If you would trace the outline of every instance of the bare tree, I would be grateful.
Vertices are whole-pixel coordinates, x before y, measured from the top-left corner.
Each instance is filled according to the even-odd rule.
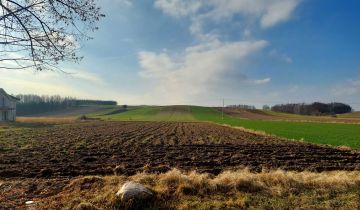
[[[100,13],[100,9],[97,5],[95,0],[0,0],[0,68],[11,69],[18,69],[33,68],[39,71],[57,69],[60,62],[67,61],[78,62],[82,57],[78,56],[76,52],[81,41],[91,39],[87,34],[88,31],[93,31],[97,29],[96,24],[104,15]]]

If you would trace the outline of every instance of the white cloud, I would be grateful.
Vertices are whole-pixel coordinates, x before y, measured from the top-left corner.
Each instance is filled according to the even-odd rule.
[[[268,4],[261,18],[261,25],[263,28],[267,28],[287,20],[291,15],[299,3],[299,0],[276,0],[272,1],[268,1],[267,0]]]
[[[200,0],[196,1],[186,0],[156,0],[154,4],[156,8],[161,9],[164,13],[174,17],[190,17],[192,22],[190,29],[191,32],[196,35],[203,34],[203,24],[207,21],[224,21],[231,20],[236,15],[240,15],[249,20],[255,20],[256,23],[263,28],[268,28],[276,25],[289,19],[301,0]]]
[[[353,78],[355,79],[350,79],[345,81],[339,82],[332,87],[328,88],[328,92],[329,92],[328,96],[331,97],[329,101],[334,101],[346,103],[352,106],[355,110],[360,111],[360,78],[358,77]]]
[[[166,102],[171,103],[180,103],[186,101],[190,101],[200,96],[206,95],[213,90],[216,86],[223,79],[223,75],[237,68],[239,72],[238,64],[250,55],[264,48],[268,44],[264,40],[249,42],[251,41],[245,41],[226,43],[215,40],[215,41],[201,44],[187,48],[182,55],[175,58],[166,53],[158,53],[144,51],[139,53],[139,62],[142,68],[140,75],[145,78],[151,79],[156,81],[157,85],[155,89],[152,93],[149,100]],[[257,83],[265,83],[271,80],[268,78]]]
[[[110,3],[114,3],[122,5],[129,7],[131,7],[133,3],[132,4],[132,0],[105,0],[108,1]]]
[[[71,70],[67,71],[65,70],[69,77],[70,77],[81,80],[93,83],[98,85],[102,85],[106,83],[97,75],[97,74],[80,70],[76,70],[76,71]]]
[[[164,13],[176,17],[182,17],[192,15],[198,11],[202,5],[202,1],[198,1],[180,0],[156,0],[154,4],[155,7],[160,9],[164,11]]]
[[[250,95],[256,88],[271,82],[271,77],[260,79],[247,79],[246,66],[249,62],[248,57],[258,51],[264,49],[268,42],[264,40],[255,40],[252,35],[259,29],[266,29],[277,25],[290,19],[301,0],[175,0],[155,0],[154,7],[160,10],[165,14],[173,17],[186,19],[190,21],[189,30],[197,39],[197,45],[187,47],[182,53],[173,55],[168,52],[157,53],[146,51],[139,52],[138,57],[141,69],[140,76],[156,84],[155,90],[145,95],[143,99],[157,103],[193,103],[200,98],[216,97],[220,94],[234,94],[232,88],[239,88],[239,95]],[[224,24],[232,25],[233,28],[238,28],[241,33],[239,40],[250,40],[248,41],[241,41],[225,42],[220,40],[227,37],[221,29]],[[272,56],[275,56],[290,64],[292,60],[288,55],[274,51]],[[242,17],[234,21],[234,17]]]
[[[83,98],[85,97],[90,98],[94,98],[95,92],[97,91],[92,88],[96,85],[99,89],[105,87],[105,82],[96,74],[81,70],[65,69],[65,73],[53,71],[45,71],[39,72],[28,70],[9,70],[3,69],[0,70],[1,80],[1,86],[6,89],[13,93],[26,93],[43,94],[52,95],[57,94],[65,96],[73,96]]]
[[[271,80],[271,78],[266,78],[264,79],[258,80],[254,80],[254,84],[259,85],[263,85],[269,83]]]
[[[276,49],[272,49],[269,53],[270,56],[276,58],[277,58],[285,62],[290,64],[291,63],[293,62],[293,59],[285,53],[280,52]]]
[[[147,103],[144,99],[141,93],[128,92],[124,86],[119,83],[115,85],[108,82],[107,80],[103,79],[101,75],[84,70],[74,69],[64,69],[65,73],[53,71],[48,71],[38,72],[30,70],[10,70],[0,69],[0,76],[1,80],[0,84],[0,88],[4,88],[9,94],[27,94],[50,95],[72,96],[82,99],[116,100],[121,104],[125,103],[130,104],[142,104]]]
[[[332,94],[336,96],[352,96],[359,95],[360,97],[360,79],[356,80],[349,80],[346,82],[338,85],[332,89]]]
[[[246,40],[247,39],[251,37],[251,30],[247,29],[246,28],[243,32],[243,36]]]
[[[175,70],[176,69],[176,65],[166,53],[162,53],[158,54],[151,52],[141,51],[143,52],[139,52],[139,60],[141,67],[145,70],[141,72],[140,71],[141,76],[146,77],[160,77],[165,76],[164,73]]]
[[[0,50],[0,57],[4,60],[0,60],[0,71],[1,69],[12,68],[18,68],[22,66],[29,66],[33,65],[32,61],[26,59],[30,59],[28,58],[30,57],[23,54],[14,52],[10,52],[2,53]]]

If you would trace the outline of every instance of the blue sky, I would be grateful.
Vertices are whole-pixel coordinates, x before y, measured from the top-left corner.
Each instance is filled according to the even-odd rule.
[[[321,101],[325,102],[338,101],[347,103],[360,110],[360,22],[360,1],[354,0],[341,1],[333,0],[159,0],[149,1],[103,0],[101,4],[106,17],[99,24],[100,30],[91,35],[95,38],[82,44],[79,54],[86,56],[80,64],[66,63],[62,67],[65,71],[73,73],[69,75],[58,72],[43,72],[2,70],[2,87],[12,94],[22,93],[55,94],[75,96],[80,98],[109,99],[117,100],[121,104],[176,104],[221,105],[223,97],[227,104],[252,104],[260,107],[265,104]]]

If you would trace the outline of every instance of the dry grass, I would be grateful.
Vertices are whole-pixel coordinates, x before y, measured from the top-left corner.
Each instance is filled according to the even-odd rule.
[[[17,117],[17,120],[15,121],[22,123],[35,123],[52,124],[64,124],[73,123],[77,121],[78,119],[78,117]]]
[[[339,171],[318,173],[306,172],[287,172],[282,170],[270,171],[264,171],[260,173],[252,173],[246,169],[237,171],[228,171],[215,176],[207,174],[200,174],[195,172],[183,173],[176,168],[163,174],[156,174],[140,173],[131,177],[117,176],[95,177],[82,177],[74,180],[58,195],[36,202],[42,205],[44,209],[54,207],[66,209],[74,209],[81,205],[92,205],[98,209],[113,209],[117,202],[115,194],[122,184],[128,180],[140,182],[156,192],[156,199],[152,205],[154,209],[245,209],[249,208],[264,209],[360,209],[360,172],[353,172]]]
[[[219,124],[226,127],[233,128],[249,133],[250,133],[258,135],[266,136],[275,137],[275,135],[273,135],[269,134],[264,131],[255,130],[246,128],[244,127],[236,126],[232,126],[225,124]]]

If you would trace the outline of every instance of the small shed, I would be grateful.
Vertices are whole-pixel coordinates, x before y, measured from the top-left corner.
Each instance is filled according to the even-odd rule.
[[[10,95],[6,93],[4,89],[0,88],[0,122],[11,121],[15,121],[16,119],[16,104],[19,99]]]

